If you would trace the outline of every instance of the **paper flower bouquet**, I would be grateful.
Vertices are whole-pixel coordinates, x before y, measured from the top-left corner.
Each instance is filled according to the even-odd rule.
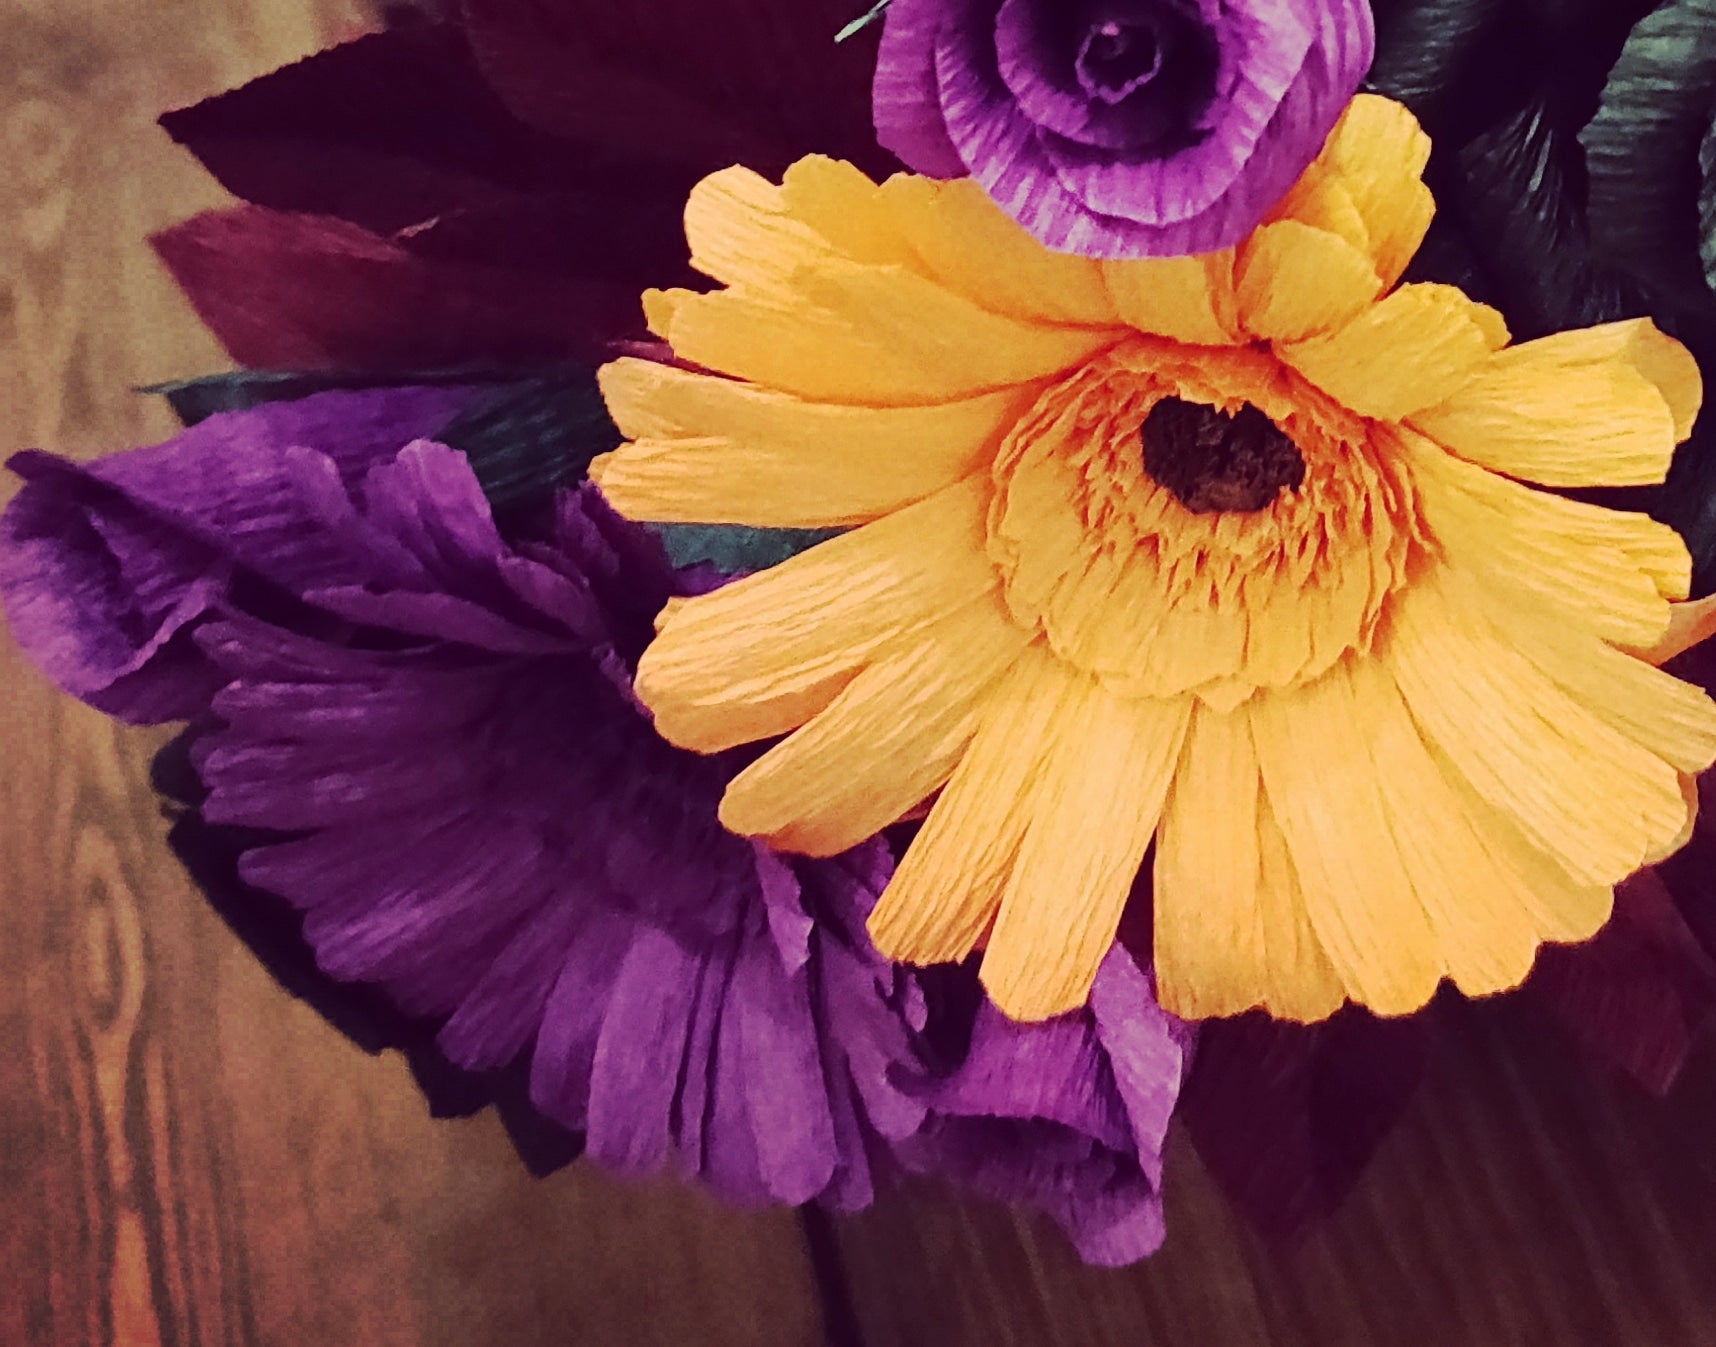
[[[1716,582],[1716,469],[1698,413],[1716,330],[1716,4],[1709,0],[1270,0],[894,0],[865,16],[851,0],[468,0],[448,19],[413,17],[162,120],[242,202],[159,235],[158,253],[242,370],[164,387],[186,431],[82,466],[40,451],[10,461],[25,484],[0,521],[0,589],[16,639],[65,691],[129,723],[187,722],[156,774],[180,812],[171,840],[217,907],[290,985],[367,1044],[407,1050],[436,1107],[500,1106],[530,1163],[682,1170],[736,1202],[861,1206],[899,1172],[934,1173],[1050,1213],[1090,1262],[1128,1263],[1162,1243],[1163,1137],[1177,1118],[1234,1200],[1276,1230],[1335,1203],[1406,1100],[1443,1017],[1464,998],[1529,997],[1591,1057],[1665,1090],[1716,998],[1716,856],[1695,809],[1716,745],[1708,591]]]

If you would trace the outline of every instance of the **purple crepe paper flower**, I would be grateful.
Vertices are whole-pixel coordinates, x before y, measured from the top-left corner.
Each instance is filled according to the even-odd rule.
[[[1371,63],[1375,35],[1368,0],[891,0],[873,90],[878,137],[915,171],[942,178],[971,174],[1008,214],[1050,247],[1101,257],[1172,256],[1225,249],[1245,237],[1313,159]]]
[[[731,1200],[865,1204],[888,1140],[916,1130],[925,1106],[901,1087],[915,1075],[923,1005],[914,977],[877,957],[862,931],[892,862],[880,841],[835,860],[787,860],[719,828],[715,805],[737,763],[679,752],[660,740],[631,693],[631,668],[663,603],[700,579],[674,570],[652,534],[611,514],[590,485],[558,495],[546,538],[514,546],[501,538],[469,462],[451,448],[399,438],[445,419],[459,399],[325,393],[298,403],[215,417],[167,445],[114,456],[85,471],[38,454],[18,463],[31,478],[0,531],[0,572],[21,642],[71,692],[144,720],[212,711],[219,723],[193,749],[207,824],[267,837],[240,860],[243,879],[294,904],[323,973],[342,981],[380,985],[405,1012],[439,1025],[438,1048],[454,1066],[479,1074],[527,1064],[533,1103],[548,1119],[585,1135],[588,1154],[619,1170],[655,1169],[673,1154]]]
[[[925,1095],[931,1113],[921,1132],[900,1148],[908,1168],[949,1174],[990,1197],[1037,1206],[1062,1225],[1086,1262],[1109,1267],[1130,1263],[1157,1251],[1165,1237],[1161,1194],[1164,1140],[1194,1041],[1195,1029],[1158,1008],[1151,980],[1119,945],[1100,966],[1087,1009],[1031,1025],[1010,1021],[986,1000],[978,1009],[968,1053],[959,1069]]]
[[[415,387],[355,392],[335,391],[242,413],[216,415],[168,441],[80,465],[37,451],[16,455],[7,464],[27,482],[0,517],[0,593],[11,628],[24,651],[65,691],[130,724],[188,719],[205,709],[220,680],[188,638],[191,629],[246,577],[296,592],[346,576],[344,558],[319,545],[320,530],[280,467],[284,450],[296,445],[318,448],[342,479],[351,480],[411,439],[435,433],[474,398],[473,388]]]
[[[732,1201],[863,1205],[872,1195],[871,1158],[884,1132],[912,1132],[923,1111],[890,1077],[912,1069],[913,1020],[922,1012],[911,981],[861,943],[863,920],[890,867],[880,843],[836,861],[789,861],[719,828],[715,806],[733,764],[678,752],[659,740],[630,693],[630,668],[663,601],[685,588],[651,535],[613,516],[591,486],[561,495],[550,539],[513,549],[500,538],[468,462],[451,449],[419,442],[349,486],[319,457],[291,452],[282,465],[314,507],[326,545],[344,551],[362,581],[307,591],[302,598],[364,633],[335,641],[239,615],[206,626],[198,642],[228,682],[212,704],[225,727],[197,745],[209,822],[296,835],[252,850],[240,865],[244,879],[297,905],[322,969],[338,979],[378,983],[409,1013],[445,1020],[438,1043],[455,1066],[488,1072],[529,1054],[532,1100],[547,1118],[586,1135],[587,1154],[618,1171],[653,1171],[674,1156]]]

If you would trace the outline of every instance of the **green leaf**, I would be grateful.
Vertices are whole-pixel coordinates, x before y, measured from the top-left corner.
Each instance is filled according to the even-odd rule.
[[[835,35],[834,42],[842,43],[853,37],[881,18],[889,6],[891,0],[878,0],[869,11],[848,23]]]

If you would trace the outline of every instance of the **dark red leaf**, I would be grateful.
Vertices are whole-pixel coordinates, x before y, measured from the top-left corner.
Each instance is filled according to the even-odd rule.
[[[1435,1006],[1409,1018],[1382,1020],[1350,1006],[1320,1024],[1302,1025],[1272,1020],[1258,1012],[1202,1024],[1193,1068],[1177,1109],[1210,1173],[1229,1198],[1262,1232],[1279,1238],[1332,1211],[1348,1193],[1384,1137],[1397,1122],[1422,1077],[1432,1039]]]
[[[579,145],[605,149],[617,162],[640,161],[676,165],[700,175],[737,162],[774,175],[805,153],[822,153],[849,160],[882,177],[899,167],[875,142],[869,97],[878,37],[873,30],[836,45],[833,37],[853,16],[853,0],[649,0],[625,4],[580,0],[464,0],[473,48],[495,89],[523,119]]]
[[[451,262],[418,256],[400,243],[331,217],[277,212],[251,206],[200,215],[154,237],[155,247],[196,310],[238,363],[259,368],[406,371],[492,362],[600,358],[610,340],[640,333],[639,287],[630,279],[548,277],[536,270]]]
[[[1623,1071],[1649,1090],[1664,1094],[1675,1080],[1698,1033],[1716,1006],[1716,968],[1682,917],[1673,896],[1658,871],[1646,869],[1617,887],[1614,917],[1593,940],[1577,946],[1545,946],[1521,995],[1549,1014],[1586,1052]]]

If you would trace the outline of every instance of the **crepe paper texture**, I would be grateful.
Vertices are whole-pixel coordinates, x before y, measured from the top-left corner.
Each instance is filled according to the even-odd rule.
[[[1037,239],[1054,248],[1100,257],[1165,257],[1231,248],[1250,232],[1314,157],[1372,60],[1373,32],[1368,0],[1140,0],[1114,5],[1065,4],[1057,0],[893,0],[887,10],[873,88],[878,138],[916,172],[945,179],[969,174]]]
[[[667,0],[618,7],[577,0],[466,0],[459,22],[412,25],[351,41],[162,119],[164,127],[247,205],[200,215],[158,234],[155,248],[199,314],[238,363],[265,368],[403,373],[434,366],[605,357],[614,342],[642,334],[637,294],[677,273],[689,284],[680,216],[686,194],[703,175],[736,163],[775,174],[807,152],[834,152],[882,175],[898,165],[874,143],[868,95],[876,38],[865,33],[836,48],[831,37],[848,15],[842,0],[731,0],[718,6]]]
[[[1710,0],[1672,0],[1642,19],[1630,32],[1604,87],[1598,112],[1580,134],[1589,170],[1589,213],[1595,247],[1685,304],[1701,308],[1707,317],[1716,316],[1716,4]]]
[[[880,838],[826,860],[784,857],[719,826],[717,799],[748,755],[694,756],[661,741],[631,691],[631,671],[662,607],[719,582],[710,569],[676,570],[653,534],[612,514],[593,487],[536,482],[551,507],[535,536],[503,539],[472,458],[419,435],[426,426],[529,428],[509,410],[529,381],[505,386],[334,391],[209,417],[166,444],[112,456],[83,470],[40,453],[19,458],[28,482],[0,520],[0,580],[19,643],[69,691],[130,720],[193,719],[185,751],[162,760],[168,791],[186,806],[173,842],[218,909],[283,982],[369,1050],[401,1049],[438,1114],[497,1105],[525,1158],[540,1171],[582,1153],[622,1173],[680,1166],[732,1201],[865,1205],[884,1176],[905,1167],[962,1178],[982,1192],[1044,1208],[1094,1260],[1135,1260],[1161,1242],[1161,1148],[1193,1033],[1158,1010],[1147,979],[1117,950],[1105,1011],[1005,1034],[1021,1056],[1003,1091],[978,1090],[999,1021],[969,970],[944,970],[935,1012],[916,976],[875,953],[863,924],[894,863]]]
[[[281,464],[288,447],[315,445],[317,464],[341,481],[356,482],[381,455],[437,430],[477,396],[473,387],[434,387],[328,392],[239,414],[215,415],[165,443],[79,465],[38,451],[15,455],[8,465],[28,483],[0,516],[0,594],[9,624],[22,649],[64,690],[123,722],[156,723],[187,719],[203,712],[221,677],[190,638],[195,626],[245,585],[261,600],[276,602],[321,586],[352,581],[350,559],[326,542],[314,499],[300,494]]]
[[[1702,384],[1690,355],[1646,321],[1615,324],[1512,346],[1499,315],[1446,286],[1396,283],[1428,225],[1427,138],[1399,104],[1361,95],[1300,181],[1240,249],[1191,258],[1106,263],[1047,251],[1006,219],[971,183],[897,177],[880,188],[837,161],[804,160],[776,187],[741,169],[707,179],[686,209],[693,263],[726,288],[646,296],[652,328],[707,375],[622,359],[601,372],[611,413],[631,443],[593,463],[592,475],[621,513],[649,519],[851,529],[780,566],[672,608],[641,665],[637,688],[671,742],[707,753],[787,734],[729,785],[720,810],[728,827],[804,854],[836,854],[941,792],[869,923],[879,949],[904,962],[935,963],[985,946],[984,985],[1008,1016],[1038,1020],[1082,1005],[1153,840],[1155,973],[1164,1007],[1192,1019],[1262,1007],[1281,1019],[1318,1020],[1349,1000],[1390,1015],[1419,1009],[1444,978],[1471,995],[1518,986],[1542,942],[1587,940],[1610,915],[1613,885],[1685,840],[1690,777],[1716,758],[1716,710],[1706,695],[1623,651],[1658,642],[1689,582],[1687,549],[1666,525],[1533,489],[1659,482],[1699,408]]]
[[[1156,1251],[1164,1241],[1162,1149],[1196,1030],[1158,1010],[1149,978],[1118,945],[1105,958],[1086,1009],[1040,1024],[1017,1024],[986,1001],[978,1009],[964,1061],[927,1096],[930,1114],[923,1128],[899,1147],[907,1168],[953,1175],[977,1191],[1009,1202],[1026,1201],[1043,1208],[1068,1232],[1084,1261],[1101,1266],[1127,1265]]]

